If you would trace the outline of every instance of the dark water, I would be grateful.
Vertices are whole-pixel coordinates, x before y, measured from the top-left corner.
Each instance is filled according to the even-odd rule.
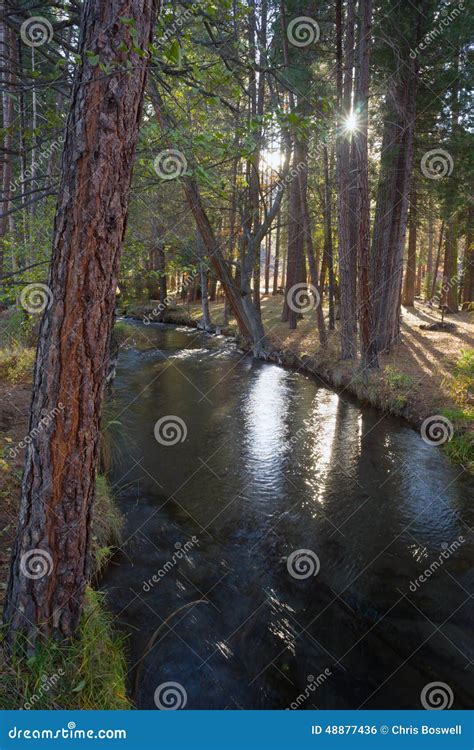
[[[470,552],[472,481],[403,423],[370,410],[300,374],[255,361],[198,332],[157,325],[143,330],[149,338],[149,350],[127,349],[120,357],[112,395],[120,426],[115,426],[113,482],[121,509],[126,517],[125,544],[102,580],[110,606],[130,640],[130,689],[141,709],[155,708],[155,690],[165,682],[179,683],[187,697],[186,708],[286,708],[296,701],[301,708],[419,708],[422,688],[433,681],[444,681],[454,696],[453,708],[472,707],[473,668]],[[170,414],[181,418],[187,427],[186,441],[163,447],[153,436],[156,421]],[[296,579],[287,568],[294,550],[309,550],[310,564],[319,568],[317,575]],[[432,565],[431,575],[419,586],[413,582]],[[153,636],[151,651],[142,659]],[[184,605],[204,600],[177,612]]]

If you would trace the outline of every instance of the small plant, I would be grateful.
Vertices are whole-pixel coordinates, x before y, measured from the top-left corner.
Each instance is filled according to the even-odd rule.
[[[399,390],[406,390],[411,388],[414,384],[414,380],[408,375],[404,373],[399,371],[394,367],[390,366],[386,366],[384,370],[387,384],[389,385],[390,389]]]

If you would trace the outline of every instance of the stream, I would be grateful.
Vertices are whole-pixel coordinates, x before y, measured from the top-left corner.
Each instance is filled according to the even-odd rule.
[[[112,390],[113,427],[111,484],[125,520],[124,543],[100,581],[119,629],[128,636],[130,693],[139,709],[156,709],[169,699],[159,688],[168,682],[185,709],[400,709],[423,708],[419,698],[427,683],[444,682],[455,708],[472,708],[474,695],[472,634],[474,619],[468,591],[472,591],[471,542],[473,480],[402,421],[388,417],[309,377],[244,355],[225,339],[170,325],[129,323],[131,333],[137,327],[148,336],[148,345],[122,349]]]

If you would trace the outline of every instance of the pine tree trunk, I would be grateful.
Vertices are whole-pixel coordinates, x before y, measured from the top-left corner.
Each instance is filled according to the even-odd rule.
[[[416,254],[417,236],[417,198],[416,189],[412,187],[411,195],[409,221],[408,253],[404,284],[403,297],[403,305],[409,307],[414,307],[415,298],[417,271],[417,258]]]
[[[343,66],[342,73],[338,80],[342,83],[342,90],[337,94],[341,104],[339,111],[337,145],[338,207],[339,257],[341,325],[341,356],[342,360],[354,358],[356,351],[356,301],[354,292],[355,288],[355,257],[356,249],[351,243],[351,228],[353,221],[351,206],[350,135],[343,127],[344,120],[351,113],[352,73],[354,53],[355,0],[348,0],[344,44],[344,60],[338,63]],[[342,34],[342,28],[337,28],[338,37]]]
[[[10,645],[18,633],[27,636],[31,647],[39,635],[67,638],[74,634],[82,611],[84,590],[89,576],[90,525],[99,452],[99,428],[122,243],[126,225],[128,197],[148,62],[147,49],[151,42],[155,16],[155,3],[151,0],[86,0],[83,10],[79,66],[73,90],[62,162],[62,175],[56,212],[51,266],[49,276],[50,302],[41,321],[29,432],[33,437],[27,449],[17,534],[14,546],[4,615]],[[105,75],[99,65],[91,63],[91,53],[113,72]],[[135,35],[120,18],[133,19]],[[55,414],[47,424],[41,421],[47,415]],[[131,50],[137,47],[146,52],[142,56]]]
[[[371,0],[360,0],[359,61],[355,99],[355,110],[358,114],[359,121],[358,128],[354,135],[354,160],[357,177],[357,198],[355,207],[358,218],[356,241],[358,257],[359,281],[358,289],[359,297],[359,319],[361,358],[363,367],[378,368],[378,362],[374,338],[373,321],[372,291],[370,281],[370,206],[368,164],[368,112],[369,90],[369,56],[372,4]]]

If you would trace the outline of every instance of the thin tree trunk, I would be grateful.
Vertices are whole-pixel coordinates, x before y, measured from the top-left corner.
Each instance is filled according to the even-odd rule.
[[[441,256],[442,246],[444,234],[445,223],[443,219],[440,229],[439,237],[438,242],[438,246],[436,259],[433,271],[433,277],[431,290],[430,301],[434,299],[436,293],[436,289],[438,273],[440,264]]]
[[[403,292],[403,305],[409,307],[414,307],[416,286],[417,262],[416,250],[417,240],[417,197],[416,188],[412,186],[410,206],[409,222],[408,253]]]
[[[73,90],[62,162],[62,177],[57,204],[47,306],[40,327],[29,434],[32,438],[27,449],[18,528],[14,546],[4,616],[10,645],[19,633],[27,637],[31,648],[39,635],[68,638],[75,633],[83,607],[83,595],[89,575],[90,526],[99,453],[100,417],[108,359],[122,241],[125,230],[130,183],[148,62],[147,52],[152,40],[156,6],[152,0],[86,0],[83,10],[79,66]],[[112,72],[105,76],[99,65],[91,63],[91,52]],[[133,38],[128,24],[121,23],[119,15],[134,21]],[[44,416],[54,415],[46,425]]]

